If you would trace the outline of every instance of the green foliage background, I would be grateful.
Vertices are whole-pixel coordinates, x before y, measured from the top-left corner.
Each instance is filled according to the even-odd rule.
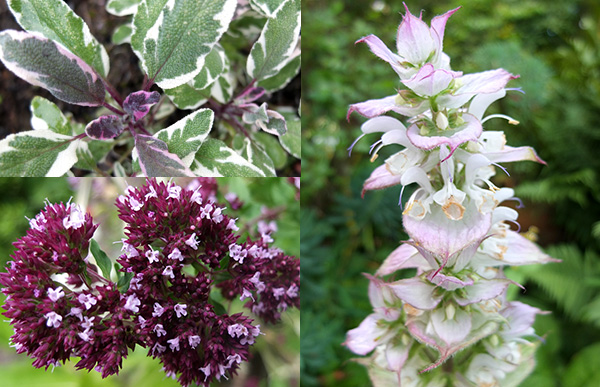
[[[128,183],[135,186],[143,184],[144,178],[130,178],[126,180],[113,178],[79,178],[74,186],[65,178],[0,178],[0,270],[5,271],[6,264],[14,250],[12,243],[24,235],[29,227],[26,217],[33,218],[44,206],[45,197],[51,202],[66,202],[70,199],[85,207],[100,226],[93,236],[113,261],[120,255],[120,244],[112,244],[124,236],[122,232],[123,225],[117,217],[117,210],[114,204],[116,197],[123,192]],[[118,376],[111,376],[103,380],[98,372],[77,371],[74,366],[77,359],[53,370],[36,369],[31,366],[32,360],[23,354],[19,355],[8,344],[13,331],[5,316],[0,316],[0,386],[7,387],[60,387],[84,387],[107,386],[115,387],[138,386],[180,386],[177,382],[165,376],[159,361],[146,356],[147,351],[139,347],[123,361],[123,367]],[[296,189],[286,178],[218,178],[220,203],[227,203],[222,194],[234,191],[245,204],[234,216],[240,218],[238,223],[243,240],[248,235],[257,236],[255,220],[259,218],[263,207],[277,210],[279,214],[277,219],[278,231],[273,234],[274,244],[287,254],[299,257],[300,234],[299,229],[300,205],[296,197]],[[258,321],[264,334],[253,347],[253,360],[236,378],[213,385],[233,386],[250,383],[254,386],[290,387],[299,385],[300,315],[299,310],[291,310],[283,314],[282,321],[279,325],[267,325]],[[243,302],[232,304],[232,311],[241,310]],[[175,179],[178,184],[185,186],[188,179]],[[0,305],[4,305],[4,295],[0,292]],[[231,214],[231,210],[225,210],[225,214]],[[248,223],[247,231],[242,227]]]
[[[510,146],[532,145],[549,165],[545,166],[527,162],[506,165],[512,177],[497,176],[497,185],[514,186],[526,206],[518,217],[523,231],[539,229],[539,245],[563,263],[512,268],[506,273],[528,290],[511,289],[509,296],[553,313],[536,318],[535,329],[545,339],[537,352],[537,367],[523,386],[596,386],[600,377],[600,182],[600,22],[600,3],[593,0],[512,0],[499,2],[488,0],[457,1],[407,0],[407,6],[416,16],[423,9],[423,18],[428,24],[432,17],[462,5],[461,9],[447,21],[443,50],[451,56],[453,69],[471,73],[501,67],[522,76],[508,85],[522,88],[525,94],[511,92],[487,112],[508,114],[521,122],[516,128],[499,119],[485,123],[488,130],[504,130]],[[401,212],[397,205],[400,188],[368,193],[361,199],[362,182],[379,163],[369,164],[367,153],[372,140],[362,139],[349,158],[346,149],[359,134],[364,118],[354,115],[346,122],[348,104],[391,95],[398,86],[398,78],[389,65],[373,55],[365,44],[353,45],[356,40],[373,32],[392,48],[404,8],[400,1],[382,0],[365,2],[304,0],[303,7],[303,173],[301,230],[302,276],[301,376],[303,386],[369,386],[365,369],[351,361],[352,354],[342,346],[346,331],[357,326],[371,311],[367,296],[367,281],[360,273],[373,273],[389,253],[406,237],[401,230]],[[380,153],[380,160],[398,149]]]

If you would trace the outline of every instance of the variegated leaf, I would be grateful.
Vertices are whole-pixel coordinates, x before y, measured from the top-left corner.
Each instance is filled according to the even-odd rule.
[[[289,84],[289,83],[298,73],[300,69],[301,63],[301,56],[298,54],[288,63],[275,75],[269,78],[258,81],[256,85],[262,87],[268,92],[272,93],[282,89]]]
[[[105,116],[102,116],[92,121],[86,126],[85,131],[88,137],[98,140],[111,140],[117,137],[124,131],[124,127],[123,123],[120,118],[114,115],[109,115]]]
[[[72,136],[67,136],[48,130],[33,130],[10,135],[0,142],[0,175],[5,176],[38,177],[61,177],[77,162],[77,150],[87,148],[87,144],[78,139],[74,141]]]
[[[109,0],[106,5],[106,10],[110,13],[116,16],[122,16],[133,15],[136,11],[139,4],[142,0]]]
[[[160,100],[160,94],[155,91],[151,92],[143,91],[138,91],[129,94],[123,103],[123,108],[125,112],[134,118],[134,122],[138,121],[142,118],[149,112],[149,108]]]
[[[226,72],[219,77],[212,85],[210,88],[210,96],[216,100],[221,103],[226,103],[230,101],[233,96],[236,84],[236,79],[232,72]]]
[[[229,70],[229,61],[224,50],[220,44],[216,44],[207,56],[203,67],[200,73],[193,78],[193,87],[197,89],[204,89],[214,83],[220,75]]]
[[[237,4],[237,0],[142,0],[133,19],[134,31],[131,43],[134,51],[141,61],[143,69],[154,82],[163,89],[174,88],[191,80],[202,70],[206,57],[227,29],[232,18]]]
[[[220,140],[209,138],[202,144],[200,149],[196,154],[195,158],[191,166],[192,171],[199,176],[210,177],[229,176],[264,177],[265,173],[259,168],[249,162]]]
[[[111,40],[113,44],[118,45],[125,43],[131,43],[132,27],[132,23],[126,23],[121,25],[116,28],[112,35]]]
[[[206,103],[211,94],[210,86],[202,91],[195,88],[189,82],[175,88],[163,90],[177,108],[185,110],[192,110],[196,109],[205,103]]]
[[[169,152],[176,154],[188,168],[192,163],[196,153],[206,139],[212,127],[214,116],[213,110],[207,109],[201,109],[193,113],[178,121],[172,125],[156,133],[155,137],[163,141],[167,144]]]
[[[61,44],[92,67],[100,74],[105,77],[109,71],[109,59],[105,49],[91,34],[89,28],[83,20],[71,10],[63,0],[8,0],[9,7],[19,24],[26,30],[30,32],[37,32],[49,39]]]
[[[259,12],[263,15],[270,18],[274,16],[276,11],[282,4],[284,0],[250,0],[250,4],[252,8]]]
[[[168,177],[195,176],[192,172],[182,161],[177,155],[169,152],[167,144],[163,141],[155,137],[139,134],[135,134],[135,148],[140,167],[144,175],[148,177]]]
[[[277,10],[272,18],[268,19],[259,38],[253,46],[247,61],[247,73],[254,79],[261,80],[272,77],[282,70],[292,59],[299,39],[300,29],[300,0],[285,0]]]
[[[98,75],[90,66],[81,59],[70,52],[61,45],[48,39],[37,33],[30,33],[10,30],[0,32],[0,58],[6,67],[21,78],[36,86],[45,88],[56,97],[66,102],[84,106],[98,106],[104,102],[105,90],[102,79]]]
[[[252,133],[252,140],[246,137],[237,136],[234,140],[234,149],[244,158],[254,165],[258,167],[269,177],[276,176],[276,174],[274,162],[265,148],[265,145],[257,139],[263,134],[269,136],[267,133]],[[279,144],[274,144],[279,148],[280,148]]]
[[[301,122],[299,118],[292,112],[287,113],[283,111],[283,116],[285,117],[287,125],[287,131],[285,134],[278,137],[282,147],[289,153],[296,158],[301,159]]]
[[[31,121],[31,125],[34,130],[49,130],[64,135],[73,135],[73,130],[68,119],[56,105],[43,97],[35,96],[32,101],[30,107],[32,114]]]

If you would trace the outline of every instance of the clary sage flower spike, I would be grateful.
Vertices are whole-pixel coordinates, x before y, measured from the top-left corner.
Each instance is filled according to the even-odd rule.
[[[374,34],[356,41],[366,44],[375,55],[389,63],[398,76],[401,87],[394,95],[350,105],[348,118],[354,111],[370,119],[361,126],[362,134],[349,149],[361,138],[376,133],[382,136],[371,146],[372,162],[384,145],[397,144],[405,148],[386,159],[364,183],[363,192],[401,185],[403,189],[414,182],[418,185],[402,210],[404,227],[410,238],[393,251],[374,275],[369,275],[369,297],[374,310],[358,327],[348,332],[345,344],[353,353],[369,357],[356,360],[367,367],[374,386],[440,386],[445,385],[464,386],[478,385],[515,386],[527,376],[534,366],[533,354],[537,344],[532,326],[536,314],[545,313],[529,305],[505,299],[509,285],[519,285],[503,276],[502,266],[554,262],[532,242],[511,229],[508,223],[516,223],[518,212],[500,203],[514,199],[514,189],[496,186],[491,180],[498,168],[507,173],[499,163],[527,160],[544,163],[531,147],[507,147],[503,131],[483,131],[483,124],[491,118],[505,118],[509,124],[519,124],[511,117],[500,115],[485,115],[486,108],[507,94],[507,82],[518,77],[501,68],[469,75],[450,69],[450,58],[443,51],[443,39],[446,22],[459,8],[433,18],[430,26],[407,10],[398,29],[395,54]],[[406,268],[416,269],[416,277],[394,280],[393,273]],[[403,122],[384,113],[394,112],[406,118]]]

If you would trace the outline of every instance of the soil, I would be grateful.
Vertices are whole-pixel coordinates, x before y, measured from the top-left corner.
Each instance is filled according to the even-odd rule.
[[[106,48],[110,59],[110,72],[107,80],[124,96],[140,89],[145,77],[139,67],[139,62],[129,44],[115,45],[111,43],[111,33],[120,25],[127,21],[127,17],[117,17],[106,12],[105,6],[106,0],[90,0],[86,1],[68,0],[66,2],[78,15],[82,17],[89,27],[93,36]],[[78,122],[88,122],[96,118],[95,108],[71,105],[57,99],[44,89],[33,86],[17,77],[0,62],[0,139],[17,132],[32,130],[30,122],[31,117],[30,106],[31,100],[36,96],[41,96],[55,103],[65,113],[70,112]],[[301,82],[299,74],[287,87],[270,98],[270,103],[274,105],[299,107]],[[0,1],[0,30],[12,29],[17,30],[22,30],[9,10],[5,1]],[[300,176],[300,164],[298,160],[283,171],[278,171],[280,176]],[[169,125],[187,115],[189,111],[176,110],[164,125]],[[153,90],[161,91],[154,85]]]

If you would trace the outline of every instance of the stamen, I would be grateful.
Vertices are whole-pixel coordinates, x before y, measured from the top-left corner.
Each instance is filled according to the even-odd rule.
[[[347,148],[348,152],[348,157],[352,156],[351,155],[352,150],[355,145],[360,139],[366,135],[366,133],[363,133],[351,144],[349,148]]]
[[[502,114],[491,114],[493,115],[486,116],[481,122],[482,124],[492,118],[502,118],[507,120],[509,124],[514,125],[518,125],[520,122],[509,116]]]

